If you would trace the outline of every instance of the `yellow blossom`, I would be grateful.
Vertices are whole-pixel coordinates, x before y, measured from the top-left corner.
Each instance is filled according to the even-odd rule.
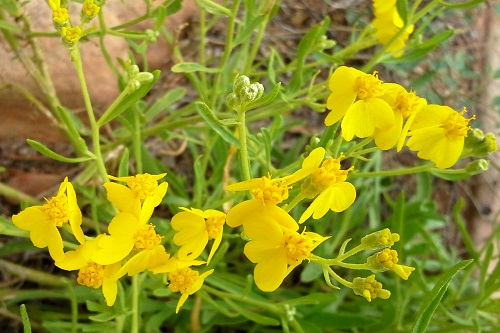
[[[392,127],[384,130],[376,128],[373,135],[376,146],[382,150],[387,150],[397,145],[397,150],[400,151],[403,145],[409,129],[416,115],[425,107],[427,103],[425,99],[419,97],[412,91],[409,92],[404,88],[398,84],[392,83],[384,83],[385,90],[386,94],[382,98],[387,101],[392,108],[394,115],[395,121]],[[404,118],[406,121],[403,126]]]
[[[245,191],[250,190],[256,199],[261,200],[264,205],[269,204],[275,205],[280,203],[288,198],[289,182],[282,178],[271,179],[270,175],[236,183],[226,186],[226,190],[231,191]]]
[[[168,183],[164,182],[158,185],[158,180],[164,177],[166,173],[155,175],[146,174],[139,174],[135,176],[119,177],[108,176],[111,180],[125,182],[127,186],[122,185],[117,183],[109,182],[103,185],[107,191],[107,199],[114,204],[119,211],[133,213],[142,223],[146,223],[152,215],[154,208],[160,204],[168,189]]]
[[[245,246],[244,253],[250,261],[257,264],[254,270],[254,280],[259,289],[263,291],[270,292],[276,290],[281,284],[286,276],[296,267],[302,263],[318,245],[328,238],[312,232],[306,232],[298,233],[296,228],[292,229],[284,227],[271,217],[267,215],[254,213],[251,219],[249,219],[242,225],[247,236],[251,239]]]
[[[307,163],[307,167],[310,172],[310,174],[301,187],[300,195],[306,198],[315,198],[299,219],[299,223],[302,223],[312,216],[315,219],[319,219],[325,215],[330,210],[337,212],[343,211],[353,204],[356,197],[356,189],[352,184],[346,181],[347,175],[351,168],[345,170],[341,169],[340,161],[343,157],[342,153],[339,158],[329,158],[323,161],[324,153],[319,152],[313,155],[311,153],[312,158]]]
[[[204,282],[205,278],[212,274],[214,270],[212,269],[205,272],[200,275],[197,271],[195,271],[188,267],[185,267],[172,272],[168,273],[169,283],[168,288],[173,292],[178,292],[182,294],[178,302],[176,309],[176,313],[178,313],[180,308],[185,302],[189,296],[200,290]]]
[[[99,13],[100,9],[100,7],[95,4],[94,1],[95,0],[85,0],[83,5],[82,8],[82,15],[86,16],[88,20],[94,17]]]
[[[406,144],[410,150],[418,151],[417,156],[422,159],[434,162],[438,168],[444,169],[453,166],[459,158],[462,152],[464,145],[464,140],[470,127],[468,124],[474,117],[468,119],[463,116],[465,109],[461,112],[457,112],[447,106],[436,105],[432,104],[425,107],[421,112],[417,114],[410,128],[408,136],[410,137]]]
[[[393,271],[400,277],[405,280],[407,280],[411,273],[416,268],[412,267],[398,264],[398,255],[397,251],[392,249],[387,248],[372,256],[367,259],[367,263],[370,267],[373,272],[377,272],[389,269]]]
[[[354,136],[361,138],[371,137],[376,129],[383,130],[392,127],[394,123],[394,115],[390,106],[385,100],[381,98],[385,93],[383,82],[378,79],[377,73],[371,74],[367,74],[352,67],[341,66],[335,70],[329,79],[329,87],[332,92],[328,98],[327,103],[327,107],[330,111],[325,120],[325,125],[330,126],[342,119],[341,125],[343,138],[348,141],[352,140]]]
[[[61,31],[61,35],[62,35],[65,41],[71,44],[78,42],[81,37],[82,31],[81,27],[79,26],[75,26],[77,27],[62,27]]]
[[[370,302],[372,299],[379,298],[385,299],[389,298],[391,294],[389,290],[382,289],[382,284],[375,280],[375,275],[371,275],[366,278],[355,278],[352,283],[352,287],[354,294],[362,296]]]
[[[120,263],[114,263],[107,265],[101,265],[94,262],[91,259],[94,252],[98,250],[98,243],[104,236],[103,234],[98,236],[93,240],[87,241],[79,246],[73,251],[66,252],[63,258],[55,262],[56,266],[62,269],[70,271],[73,270],[79,270],[77,281],[79,284],[88,286],[96,289],[102,287],[102,291],[108,306],[112,306],[116,300],[117,290],[117,281],[119,278],[118,272],[120,268]]]
[[[371,23],[376,30],[375,36],[380,43],[384,45],[388,43],[404,26],[404,23],[399,14],[396,7],[396,0],[373,0],[374,10],[374,19]],[[396,53],[393,55],[397,57],[401,56],[406,42],[413,31],[414,27],[415,26],[411,25],[395,39],[387,49],[387,51]]]
[[[54,22],[60,25],[62,25],[68,21],[69,20],[69,16],[68,11],[66,8],[58,8],[54,10],[53,11],[52,16]]]
[[[173,216],[171,223],[172,228],[177,231],[173,238],[174,243],[181,247],[178,252],[178,257],[182,260],[191,260],[196,258],[202,253],[210,239],[214,239],[214,243],[212,247],[207,260],[207,264],[209,263],[221,243],[226,214],[215,210],[210,209],[204,211],[192,208],[191,211],[185,208],[181,208],[184,212],[180,212]]]
[[[108,231],[109,235],[105,235],[98,243],[99,249],[93,253],[92,260],[97,263],[102,265],[106,265],[120,261],[126,257],[132,252],[133,256],[129,260],[122,268],[120,272],[122,274],[129,273],[129,275],[134,275],[142,271],[150,266],[149,261],[159,252],[164,252],[163,246],[159,245],[162,237],[156,233],[152,224],[141,223],[134,214],[126,212],[121,212],[113,218],[108,227]]]
[[[371,233],[361,239],[361,243],[365,250],[375,250],[393,246],[396,241],[397,243],[400,239],[400,235],[396,233],[392,233],[389,228],[385,228],[385,229]]]
[[[36,247],[43,248],[47,247],[51,256],[54,260],[60,260],[64,255],[62,238],[58,229],[69,223],[73,234],[80,244],[85,242],[85,237],[81,228],[82,220],[82,215],[77,203],[76,194],[72,185],[66,177],[60,186],[57,195],[49,200],[46,199],[46,204],[39,206],[33,206],[27,208],[18,214],[12,216],[13,223],[19,228],[30,232],[30,239]]]
[[[234,228],[252,221],[255,218],[261,216],[266,216],[274,220],[279,224],[287,228],[294,230],[298,230],[298,226],[294,219],[283,209],[275,205],[263,205],[262,201],[258,199],[253,199],[251,200],[243,201],[230,209],[227,214],[226,218],[226,222],[230,227]]]

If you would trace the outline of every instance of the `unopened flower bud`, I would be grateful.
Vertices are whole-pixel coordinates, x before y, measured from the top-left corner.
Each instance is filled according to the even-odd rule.
[[[228,106],[230,108],[239,112],[240,102],[238,98],[234,92],[231,92],[226,98],[226,103]]]
[[[476,157],[485,157],[490,153],[498,150],[495,135],[491,133],[484,134],[480,129],[475,128],[469,132],[467,136],[464,141],[464,148],[460,157],[462,158],[471,156]]]
[[[82,23],[88,23],[99,13],[100,9],[98,5],[94,3],[94,0],[85,0],[82,7],[81,13],[81,17]]]
[[[239,91],[245,87],[250,85],[250,80],[247,76],[243,75],[237,75],[233,83],[233,92],[234,92],[239,95]]]
[[[372,299],[379,298],[386,299],[390,297],[391,294],[389,290],[382,289],[382,284],[375,280],[375,275],[372,275],[366,278],[357,278],[353,279],[352,284],[352,289],[355,294],[365,297],[370,303]]]
[[[82,31],[80,27],[79,26],[73,27],[65,27],[67,26],[61,28],[61,34],[63,38],[63,43],[68,47],[70,47],[77,43],[81,37]]]
[[[140,84],[144,84],[152,82],[154,78],[153,74],[149,72],[139,72],[135,77],[135,78]]]
[[[489,164],[487,160],[483,159],[479,159],[472,162],[468,163],[465,169],[467,173],[468,173],[472,176],[483,172],[488,170],[488,168]]]
[[[147,29],[146,32],[147,41],[151,43],[153,43],[157,42],[157,37],[159,36],[159,32],[151,29]]]
[[[364,247],[365,250],[376,250],[391,247],[395,242],[399,241],[400,237],[398,233],[393,233],[387,228],[380,231],[374,232],[366,236],[361,239],[361,243]]]

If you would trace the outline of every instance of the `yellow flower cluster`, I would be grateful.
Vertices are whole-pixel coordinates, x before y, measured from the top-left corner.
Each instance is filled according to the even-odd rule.
[[[78,270],[77,283],[94,288],[101,288],[106,302],[110,306],[114,305],[117,295],[117,281],[125,275],[133,276],[144,271],[150,271],[155,274],[167,274],[170,290],[182,293],[176,311],[177,313],[188,297],[200,289],[206,277],[213,273],[213,269],[200,274],[189,267],[203,264],[205,261],[196,260],[202,253],[210,238],[215,240],[209,255],[208,262],[212,258],[222,238],[222,229],[225,222],[225,214],[214,210],[203,211],[195,209],[181,212],[172,218],[172,228],[177,231],[172,242],[181,247],[175,255],[170,255],[162,244],[163,237],[155,231],[155,226],[148,222],[154,210],[162,201],[168,189],[168,182],[158,183],[166,174],[153,175],[147,174],[139,174],[131,177],[117,177],[109,176],[109,178],[125,184],[111,182],[104,184],[108,200],[119,210],[109,224],[107,233],[98,235],[94,238],[85,237],[81,227],[82,217],[72,184],[65,179],[56,195],[44,205],[30,207],[12,217],[13,223],[19,228],[30,232],[30,237],[34,245],[40,248],[48,247],[51,256],[59,268],[70,271]],[[71,231],[80,244],[75,250],[65,252],[59,229],[65,227],[69,223]]]
[[[100,11],[100,7],[94,3],[94,0],[85,0],[81,10],[81,24],[77,26],[73,26],[70,19],[67,6],[68,1],[63,7],[60,0],[49,0],[48,3],[52,10],[52,15],[54,26],[60,33],[63,39],[64,44],[70,47],[79,41],[81,37],[85,34],[83,30],[85,25],[91,21]]]
[[[408,92],[400,85],[393,83],[384,83],[378,77],[377,73],[368,74],[351,67],[341,66],[335,70],[329,79],[329,87],[331,91],[327,101],[327,107],[330,111],[325,120],[327,127],[341,120],[342,137],[347,141],[351,141],[354,137],[363,138],[371,137],[379,149],[386,150],[396,147],[399,152],[405,144],[410,150],[417,151],[417,157],[435,162],[436,167],[444,169],[453,166],[460,157],[463,150],[465,137],[471,128],[468,124],[473,118],[464,118],[463,112],[457,112],[447,106],[428,104],[426,100],[417,96],[413,91]]]

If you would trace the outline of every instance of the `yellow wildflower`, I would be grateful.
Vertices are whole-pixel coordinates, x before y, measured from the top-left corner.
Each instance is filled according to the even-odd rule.
[[[381,98],[385,93],[384,87],[382,81],[378,79],[377,73],[367,74],[352,67],[341,66],[335,70],[329,79],[329,87],[332,92],[328,98],[327,103],[327,108],[332,111],[326,116],[325,125],[330,126],[343,118],[341,125],[343,138],[348,141],[352,140],[354,136],[361,138],[371,137],[376,129],[384,130],[393,126],[394,122],[394,115],[392,109],[388,103]]]
[[[63,35],[63,40],[70,44],[72,44],[78,42],[81,37],[82,33],[82,30],[80,26],[75,26],[77,27],[62,27],[61,32],[62,37]]]
[[[297,228],[291,229],[282,226],[274,219],[270,216],[263,214],[254,213],[251,219],[249,219],[242,225],[247,236],[251,239],[244,247],[244,253],[250,261],[257,264],[254,270],[254,280],[259,289],[263,291],[270,292],[276,290],[281,284],[286,276],[296,267],[301,264],[303,260],[308,259],[311,252],[320,244],[329,237],[324,237],[316,233],[303,231],[299,235]]]
[[[394,113],[395,121],[392,127],[384,130],[376,128],[373,135],[376,146],[382,150],[387,150],[397,145],[397,150],[400,151],[403,145],[409,129],[417,113],[419,113],[427,104],[426,100],[417,96],[414,91],[408,92],[404,88],[398,84],[392,83],[384,83],[386,94],[382,98],[388,102]],[[403,126],[404,118],[406,121]]]
[[[465,107],[462,112],[457,112],[448,106],[432,105],[427,105],[415,118],[408,134],[410,137],[406,144],[410,150],[417,151],[417,156],[422,159],[434,162],[438,168],[444,169],[453,166],[459,158],[462,152],[464,145],[464,140],[470,127],[468,123],[476,117],[467,119],[463,115],[465,111]]]
[[[95,4],[94,1],[95,0],[85,0],[83,5],[82,8],[82,15],[86,16],[87,19],[90,19],[94,17],[99,13],[100,9],[100,7]]]
[[[371,233],[361,239],[361,243],[365,250],[376,250],[381,249],[392,246],[400,240],[400,235],[396,233],[392,233],[389,228],[385,228],[385,229]]]
[[[69,20],[69,16],[68,11],[66,8],[58,8],[54,10],[53,11],[52,16],[54,22],[60,25],[62,25],[68,21]]]
[[[226,190],[231,191],[245,191],[250,190],[254,197],[262,201],[263,205],[270,204],[275,205],[287,199],[288,197],[289,182],[282,178],[271,179],[270,175],[259,178],[256,178],[232,184],[226,186]]]
[[[34,245],[39,248],[43,248],[47,247],[52,258],[57,261],[64,257],[63,244],[62,237],[57,229],[69,222],[73,234],[80,244],[85,242],[85,237],[81,228],[82,219],[82,215],[77,203],[76,194],[72,185],[66,177],[60,186],[57,195],[49,200],[44,205],[28,207],[18,214],[12,216],[13,223],[19,228],[30,232],[30,238]]]
[[[299,223],[302,223],[312,216],[315,219],[319,219],[325,215],[330,210],[337,212],[343,211],[352,205],[356,197],[356,189],[351,183],[346,182],[347,174],[352,168],[345,170],[341,169],[340,161],[343,157],[343,155],[336,159],[330,158],[323,161],[324,149],[318,153],[314,154],[307,163],[307,167],[310,172],[309,176],[302,185],[300,193],[303,197],[311,199],[315,198],[299,219]]]
[[[404,23],[399,15],[396,6],[396,0],[373,0],[374,10],[374,19],[371,23],[376,30],[375,36],[380,43],[384,45],[388,43],[403,27]],[[397,57],[401,56],[406,42],[413,31],[414,27],[412,24],[395,40],[391,44],[386,50],[390,52],[395,52],[394,56]]]
[[[125,274],[127,272],[131,275],[135,275],[149,266],[149,261],[156,253],[164,250],[160,243],[162,237],[156,233],[152,224],[141,223],[134,214],[126,212],[121,212],[113,218],[108,227],[108,231],[109,235],[105,235],[98,243],[99,249],[93,253],[92,260],[97,263],[102,265],[106,265],[118,262],[125,258],[134,250],[134,255],[122,269],[121,273]]]
[[[405,280],[407,280],[411,273],[416,268],[412,267],[398,264],[398,255],[397,251],[392,249],[387,248],[377,253],[367,259],[367,263],[370,268],[373,272],[377,272],[382,271],[389,269],[393,271],[400,277]]]
[[[275,205],[263,205],[261,200],[257,199],[253,199],[251,200],[243,201],[230,209],[227,214],[226,218],[226,222],[230,227],[234,228],[247,223],[260,216],[265,216],[275,221],[284,227],[294,230],[298,230],[298,226],[294,219],[283,209]]]
[[[382,289],[382,284],[375,280],[375,275],[371,275],[366,278],[355,278],[352,283],[352,287],[354,294],[362,296],[370,302],[372,299],[379,298],[385,299],[389,298],[391,294],[389,290]]]
[[[197,271],[195,271],[188,267],[185,267],[171,272],[168,274],[169,282],[168,288],[173,292],[180,292],[181,296],[178,302],[176,309],[176,313],[178,313],[180,308],[185,302],[189,296],[200,290],[206,277],[212,274],[214,270],[212,269],[205,272],[200,275]]]
[[[132,213],[139,219],[141,223],[146,223],[152,215],[154,208],[160,204],[168,189],[168,183],[164,182],[158,185],[158,180],[164,177],[166,173],[155,175],[146,174],[139,174],[135,176],[119,177],[108,176],[110,179],[118,181],[125,182],[127,186],[116,183],[109,182],[103,185],[107,191],[107,199],[114,204],[119,211]]]
[[[88,286],[96,289],[102,287],[102,291],[108,306],[112,306],[116,300],[117,290],[117,281],[119,278],[118,272],[120,268],[120,263],[115,263],[103,266],[92,261],[92,256],[94,252],[98,250],[98,243],[103,236],[103,234],[98,236],[93,240],[87,241],[79,246],[73,251],[67,251],[62,259],[55,262],[56,266],[62,269],[70,271],[75,270],[79,270],[77,281],[79,284]]]
[[[203,251],[210,239],[214,239],[214,243],[208,256],[207,263],[209,263],[215,252],[221,243],[226,214],[215,210],[210,209],[204,211],[192,208],[191,210],[184,208],[180,208],[185,210],[174,215],[171,221],[172,228],[177,231],[173,238],[174,243],[181,247],[178,252],[178,257],[182,260],[191,260],[197,258]]]

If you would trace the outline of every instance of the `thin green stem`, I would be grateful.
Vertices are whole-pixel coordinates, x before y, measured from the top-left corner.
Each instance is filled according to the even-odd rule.
[[[89,121],[91,128],[92,134],[92,138],[94,153],[96,157],[95,161],[96,161],[99,172],[104,182],[108,181],[106,168],[104,162],[101,151],[100,140],[100,136],[99,127],[96,121],[91,102],[86,82],[84,75],[82,61],[81,56],[78,44],[75,44],[71,50],[71,54],[74,65],[79,79]]]
[[[51,274],[40,271],[15,264],[5,260],[0,259],[0,267],[1,271],[5,273],[9,273],[20,277],[26,280],[44,285],[58,287],[65,287],[66,285],[64,281],[65,279],[61,277],[55,276]]]
[[[228,20],[225,44],[223,55],[220,62],[218,68],[222,70],[216,74],[212,88],[212,92],[211,94],[213,98],[211,102],[211,108],[217,110],[216,102],[219,97],[218,90],[220,86],[224,68],[227,64],[233,48],[233,43],[235,23],[238,10],[241,0],[235,0],[232,5],[231,10],[231,15]]]
[[[275,313],[279,315],[284,315],[282,308],[267,302],[260,301],[247,297],[220,291],[214,288],[210,287],[205,284],[202,289],[209,293],[217,296],[221,298],[226,298],[238,301],[238,302],[245,303],[256,306],[257,308],[264,309],[271,312]]]
[[[430,163],[410,168],[406,168],[390,170],[378,171],[369,172],[351,173],[350,178],[359,178],[374,177],[381,176],[379,177],[397,176],[425,172],[429,171],[435,167],[434,163]]]
[[[14,188],[9,186],[2,183],[0,183],[0,195],[6,198],[10,198],[18,202],[26,201],[29,205],[40,205],[41,203],[40,201],[35,198],[24,193]]]
[[[305,199],[305,197],[300,191],[299,194],[296,196],[294,198],[289,204],[283,206],[282,208],[287,212],[288,212],[292,209],[299,203],[304,199]]]
[[[247,142],[247,132],[245,114],[244,110],[238,113],[238,130],[240,146],[240,162],[244,181],[251,179],[250,165],[248,153]]]
[[[352,283],[346,280],[341,277],[336,273],[328,266],[323,266],[323,268],[327,270],[330,276],[332,277],[341,284],[344,285],[344,286],[352,289]]]
[[[141,123],[139,111],[140,110],[132,109],[134,122],[133,127],[134,125],[134,132],[132,133],[133,137],[133,148],[136,165],[136,169],[137,173],[141,174],[143,173],[142,154],[142,148],[141,127]]]

